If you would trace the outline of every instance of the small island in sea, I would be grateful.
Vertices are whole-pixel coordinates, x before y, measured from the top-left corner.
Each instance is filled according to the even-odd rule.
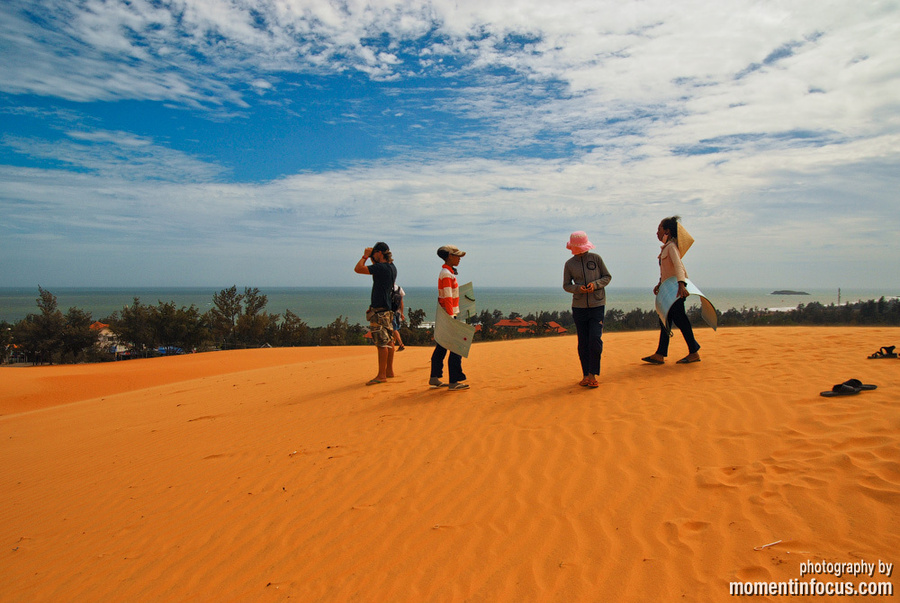
[[[809,293],[803,291],[783,290],[776,290],[771,293],[771,295],[809,295]]]

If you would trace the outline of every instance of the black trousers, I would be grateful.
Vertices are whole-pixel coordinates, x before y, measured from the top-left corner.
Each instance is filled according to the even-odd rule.
[[[600,372],[601,358],[603,347],[602,337],[605,305],[593,308],[572,308],[573,317],[576,327],[578,347],[578,353],[583,375],[593,374],[598,376]]]
[[[444,359],[448,352],[446,348],[436,343],[431,360],[431,370],[430,377],[435,378],[441,378],[443,374],[443,365]],[[466,377],[462,370],[461,363],[462,357],[454,352],[450,352],[448,361],[449,377],[449,382],[454,383],[464,381]]]
[[[685,298],[679,298],[672,306],[669,311],[668,317],[671,322],[678,327],[682,334],[688,347],[689,353],[696,353],[701,347],[697,342],[693,335],[692,326],[685,310]],[[668,355],[668,348],[670,339],[668,329],[664,323],[660,320],[660,334],[658,347],[656,353],[664,357]]]

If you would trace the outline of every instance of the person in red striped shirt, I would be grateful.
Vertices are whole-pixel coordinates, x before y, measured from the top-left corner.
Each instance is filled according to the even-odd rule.
[[[451,245],[445,245],[438,249],[437,254],[444,262],[438,279],[438,302],[441,308],[454,318],[459,312],[459,288],[457,278],[457,267],[465,253],[455,246]],[[448,388],[451,392],[466,389],[470,386],[463,382],[467,379],[461,367],[462,356],[450,351],[448,362],[449,378],[450,382]],[[434,387],[440,387],[448,385],[442,382],[444,360],[447,355],[448,350],[436,342],[435,347],[431,360],[431,370],[429,384]]]

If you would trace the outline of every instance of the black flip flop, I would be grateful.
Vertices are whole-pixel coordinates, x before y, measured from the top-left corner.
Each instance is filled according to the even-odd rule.
[[[883,359],[898,358],[898,354],[894,352],[896,346],[884,346],[874,353],[868,356],[868,359]]]
[[[850,387],[857,388],[863,391],[869,391],[877,389],[877,385],[867,384],[863,384],[860,380],[856,379],[850,379],[846,381],[841,385],[846,385]]]
[[[860,388],[855,387],[842,383],[833,386],[832,390],[823,392],[819,394],[824,397],[833,397],[842,396],[855,395],[860,393]]]

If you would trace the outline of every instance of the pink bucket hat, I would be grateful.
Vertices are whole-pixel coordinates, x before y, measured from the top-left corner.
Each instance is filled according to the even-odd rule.
[[[566,248],[572,251],[573,255],[578,255],[596,247],[588,240],[587,234],[583,231],[572,232],[569,241],[566,245]]]

